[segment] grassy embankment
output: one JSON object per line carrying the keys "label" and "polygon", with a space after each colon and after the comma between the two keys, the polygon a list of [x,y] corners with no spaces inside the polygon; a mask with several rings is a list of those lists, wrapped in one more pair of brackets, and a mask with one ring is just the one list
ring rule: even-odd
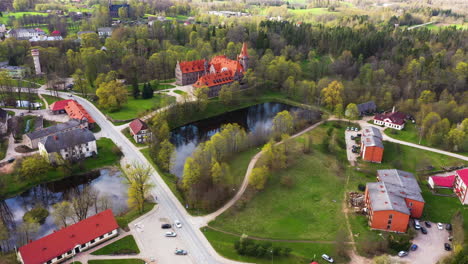
{"label": "grassy embankment", "polygon": [[144,264],[145,262],[145,261],[138,259],[110,259],[108,260],[88,260],[88,264]]}
{"label": "grassy embankment", "polygon": [[63,98],[50,95],[46,95],[44,94],[42,95],[49,105],[49,106],[53,103],[57,101],[64,100]]}
{"label": "grassy embankment", "polygon": [[88,158],[84,160],[81,166],[77,165],[74,165],[70,174],[63,170],[57,169],[51,169],[46,174],[38,175],[33,179],[24,180],[19,174],[19,171],[16,171],[11,174],[3,175],[0,179],[0,197],[3,199],[16,195],[38,184],[45,183],[62,179],[74,174],[79,174],[91,171],[102,167],[114,165],[121,158],[116,154],[112,150],[115,145],[110,138],[102,138],[97,140],[98,156],[95,158]]}
{"label": "grassy embankment", "polygon": [[132,254],[136,254],[140,253],[140,251],[137,245],[133,236],[132,235],[128,235],[98,250],[91,253],[91,255],[113,255]]}
{"label": "grassy embankment", "polygon": [[157,205],[153,202],[150,202],[146,201],[143,208],[143,212],[141,213],[136,209],[130,209],[127,211],[117,216],[116,215],[116,220],[119,225],[122,229],[128,230],[128,224],[134,220],[152,210],[155,205]]}

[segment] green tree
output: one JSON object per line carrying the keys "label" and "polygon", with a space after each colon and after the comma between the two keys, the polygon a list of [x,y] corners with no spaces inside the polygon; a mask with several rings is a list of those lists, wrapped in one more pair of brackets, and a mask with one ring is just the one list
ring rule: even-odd
{"label": "green tree", "polygon": [[219,93],[219,98],[223,103],[227,105],[231,105],[233,101],[233,95],[232,90],[230,85],[224,85],[221,89]]}
{"label": "green tree", "polygon": [[421,103],[427,104],[429,103],[433,103],[435,101],[436,97],[435,93],[431,91],[427,90],[423,90],[418,100]]}
{"label": "green tree", "polygon": [[169,140],[165,138],[165,140],[161,142],[159,149],[158,158],[158,163],[161,169],[166,170],[164,171],[169,171],[172,166],[173,160],[173,156],[175,148],[173,144],[171,144]]}
{"label": "green tree", "polygon": [[357,105],[353,103],[349,103],[346,108],[345,115],[348,119],[354,120],[359,118],[359,111]]}
{"label": "green tree", "polygon": [[215,161],[212,163],[211,170],[211,176],[214,183],[216,184],[220,183],[223,177],[223,170],[219,162]]}
{"label": "green tree", "polygon": [[197,104],[200,110],[202,111],[206,108],[208,101],[208,96],[209,88],[205,86],[206,87],[195,88],[194,93],[195,96],[197,100]]}
{"label": "green tree", "polygon": [[94,33],[86,33],[81,35],[81,43],[83,48],[89,48],[93,47],[97,49],[98,49],[101,47],[101,43],[98,34]]}
{"label": "green tree", "polygon": [[44,208],[38,205],[35,206],[35,207],[28,211],[23,215],[23,221],[30,222],[38,223],[42,225],[45,221],[48,216],[49,216],[49,212]]}
{"label": "green tree", "polygon": [[184,165],[183,177],[182,182],[182,186],[185,190],[189,190],[193,184],[195,184],[199,181],[201,176],[200,173],[200,167],[195,161],[192,157],[188,157]]}
{"label": "green tree", "polygon": [[124,19],[128,18],[128,8],[126,7],[122,7],[118,9],[118,14],[119,18]]}
{"label": "green tree", "polygon": [[127,90],[121,82],[115,81],[106,82],[101,84],[97,90],[96,93],[99,99],[99,105],[103,108],[108,110],[112,112],[120,110],[123,104],[127,103]]}
{"label": "green tree", "polygon": [[338,118],[342,118],[344,113],[343,106],[342,104],[340,104],[336,105],[336,106],[333,113],[334,113],[334,115]]}
{"label": "green tree", "polygon": [[88,88],[88,84],[86,81],[85,75],[84,74],[82,70],[78,68],[72,76],[74,83],[75,89],[76,89],[81,92],[82,97],[86,97]]}
{"label": "green tree", "polygon": [[[132,85],[132,94],[135,100],[136,99],[139,97],[140,93],[140,91],[139,86],[137,82],[133,82]],[[147,84],[144,84],[144,88],[146,85]]]}
{"label": "green tree", "polygon": [[273,134],[277,137],[281,136],[283,134],[289,134],[293,131],[294,125],[293,117],[292,116],[289,111],[285,110],[281,112],[280,112],[275,116],[273,120],[272,127]]}
{"label": "green tree", "polygon": [[144,209],[144,203],[154,185],[151,180],[151,167],[135,163],[125,173],[126,177],[126,181],[128,185],[128,203],[131,208],[136,208],[141,214]]}
{"label": "green tree", "polygon": [[143,87],[142,98],[144,99],[148,99],[153,97],[153,89],[149,83],[146,83]]}
{"label": "green tree", "polygon": [[24,158],[21,163],[20,173],[19,174],[21,178],[25,180],[32,181],[37,180],[37,177],[41,176],[49,171],[51,167],[49,163],[43,156],[37,154]]}
{"label": "green tree", "polygon": [[31,7],[30,4],[31,2],[28,0],[14,0],[13,3],[13,8],[17,11],[27,11],[27,9]]}
{"label": "green tree", "polygon": [[334,110],[337,105],[339,104],[343,104],[342,94],[344,89],[344,87],[342,83],[338,81],[333,81],[326,87],[322,89],[322,99],[325,104],[329,109]]}
{"label": "green tree", "polygon": [[268,178],[268,175],[269,171],[267,167],[263,166],[263,167],[254,168],[251,173],[251,174],[249,178],[249,184],[255,188],[257,190],[263,190],[266,182]]}
{"label": "green tree", "polygon": [[64,200],[64,201],[54,204],[53,207],[52,215],[54,219],[54,222],[57,226],[62,227],[66,227],[68,224],[68,220],[71,219],[73,213],[70,202]]}
{"label": "green tree", "polygon": [[463,144],[466,139],[467,135],[466,134],[463,130],[456,128],[454,128],[449,131],[447,136],[447,140],[450,146],[453,151],[457,151],[464,150],[463,148]]}

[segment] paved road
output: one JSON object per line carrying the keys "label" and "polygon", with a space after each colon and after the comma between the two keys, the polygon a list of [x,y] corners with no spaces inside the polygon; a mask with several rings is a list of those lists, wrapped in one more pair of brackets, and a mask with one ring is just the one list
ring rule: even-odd
{"label": "paved road", "polygon": [[[193,263],[202,263],[206,264],[217,263],[240,263],[238,262],[229,260],[218,255],[209,242],[198,228],[193,223],[192,218],[186,211],[157,172],[153,170],[151,175],[157,187],[153,189],[152,195],[157,197],[160,209],[164,214],[166,218],[174,220],[179,219],[183,225],[183,228],[179,230],[178,235],[181,239],[185,241],[189,253],[189,257]],[[111,139],[120,147],[124,155],[127,165],[135,162],[146,165],[151,166],[141,152],[109,121],[104,116],[92,103],[78,96],[74,96],[75,100],[82,104],[101,128],[102,135]],[[59,97],[68,98],[68,93],[59,92]],[[177,258],[167,263],[177,263]],[[39,93],[46,92],[40,88]]]}

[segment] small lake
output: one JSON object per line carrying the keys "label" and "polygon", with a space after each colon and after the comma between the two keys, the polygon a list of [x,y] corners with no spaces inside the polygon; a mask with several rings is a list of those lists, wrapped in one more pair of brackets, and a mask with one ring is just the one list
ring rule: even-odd
{"label": "small lake", "polygon": [[[69,200],[72,193],[76,190],[82,190],[85,186],[89,186],[98,193],[98,199],[105,196],[109,202],[108,204],[115,214],[119,214],[127,209],[127,186],[125,183],[120,171],[113,169],[102,169],[85,175],[73,176],[61,180],[36,186],[21,194],[0,202],[0,214],[8,218],[7,222],[10,227],[14,226],[19,227],[23,222],[23,215],[37,204],[39,204],[48,210],[50,214],[35,235],[35,240],[51,233],[58,228],[54,221],[52,214],[53,209],[52,205],[65,200]],[[18,238],[14,231],[10,235],[12,244]],[[90,216],[95,214],[95,209],[93,207],[89,209],[88,214]]]}
{"label": "small lake", "polygon": [[202,120],[179,127],[171,131],[171,142],[175,147],[175,156],[174,163],[171,169],[171,173],[175,174],[176,176],[181,177],[183,173],[183,169],[185,161],[194,151],[199,144],[208,140],[215,134],[220,131],[222,126],[229,123],[237,123],[248,132],[267,131],[271,130],[272,122],[277,113],[286,110],[291,112],[304,111],[311,113],[317,120],[321,117],[319,111],[311,111],[281,103],[269,102],[255,105]]}

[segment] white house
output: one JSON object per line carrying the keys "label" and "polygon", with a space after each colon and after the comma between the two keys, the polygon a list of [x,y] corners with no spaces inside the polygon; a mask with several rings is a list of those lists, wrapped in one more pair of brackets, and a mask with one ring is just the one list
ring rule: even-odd
{"label": "white house", "polygon": [[85,128],[80,129],[76,129],[49,136],[38,143],[39,153],[48,159],[52,163],[57,162],[57,155],[66,160],[74,161],[97,155],[97,148],[95,136],[91,131]]}
{"label": "white house", "polygon": [[99,37],[110,37],[112,35],[113,29],[110,27],[102,27],[97,29]]}
{"label": "white house", "polygon": [[464,168],[466,169],[459,170],[455,172],[454,189],[454,191],[460,200],[462,204],[467,205],[468,203],[468,168]]}
{"label": "white house", "polygon": [[374,117],[374,124],[387,127],[394,129],[401,130],[404,128],[406,118],[406,114],[399,112],[392,111],[391,113],[377,114]]}
{"label": "white house", "polygon": [[45,33],[42,29],[36,28],[37,29],[27,28],[21,28],[17,29],[12,29],[7,32],[6,37],[8,38],[13,37],[20,40],[28,40],[32,38],[41,36],[45,35]]}
{"label": "white house", "polygon": [[9,116],[8,112],[0,108],[0,136],[7,133],[8,125],[8,120],[10,116]]}
{"label": "white house", "polygon": [[114,217],[111,209],[109,209],[83,220],[79,222],[56,231],[48,235],[23,246],[18,249],[17,258],[22,264],[50,264],[63,262],[86,250],[95,246],[118,235],[118,225]]}
{"label": "white house", "polygon": [[149,130],[148,126],[146,123],[139,119],[135,119],[129,124],[129,128],[132,135],[134,139],[137,143],[142,143],[146,142],[150,139],[151,133]]}

